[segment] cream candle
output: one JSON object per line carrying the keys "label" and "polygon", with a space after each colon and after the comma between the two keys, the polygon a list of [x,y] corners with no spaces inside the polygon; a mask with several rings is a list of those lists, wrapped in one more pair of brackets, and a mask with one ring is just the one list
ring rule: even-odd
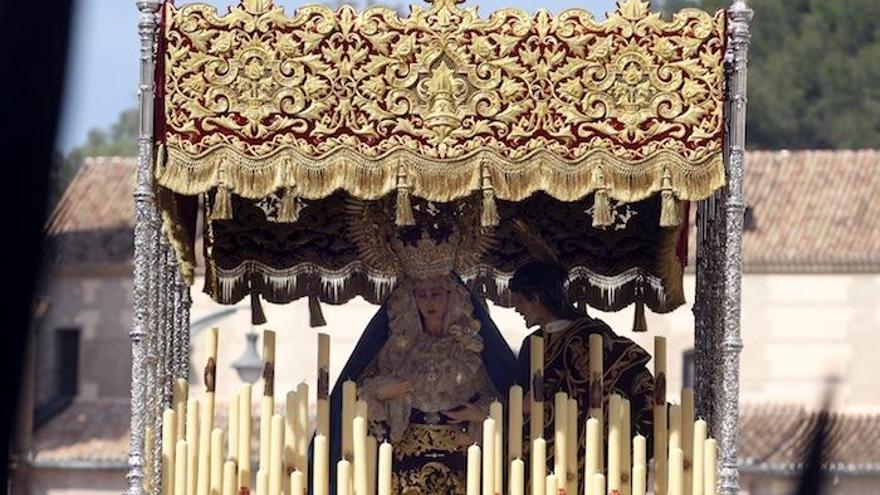
{"label": "cream candle", "polygon": [[717,445],[716,441],[710,437],[704,444],[704,495],[712,495],[716,494]]}
{"label": "cream candle", "polygon": [[318,333],[318,362],[316,396],[317,400],[316,404],[317,408],[317,429],[318,433],[329,438],[329,387],[330,365],[330,338],[328,334],[322,333]]}
{"label": "cream candle", "polygon": [[683,495],[683,451],[679,448],[674,448],[669,450],[669,495]]}
{"label": "cream candle", "polygon": [[694,393],[692,389],[688,388],[683,388],[681,394],[681,442],[684,455],[684,495],[692,495],[693,491],[694,440],[695,413],[694,400]]}
{"label": "cream candle", "polygon": [[491,418],[486,418],[483,423],[482,436],[482,495],[494,495],[495,489],[495,478],[494,469],[495,463],[494,459],[495,445],[495,421]]}
{"label": "cream candle", "polygon": [[509,388],[508,401],[509,405],[508,414],[508,425],[509,429],[508,438],[508,453],[507,460],[510,461],[522,457],[523,400],[523,388],[518,385],[514,385]]}
{"label": "cream candle", "polygon": [[676,449],[682,449],[681,432],[682,432],[681,415],[681,406],[676,404],[671,404],[668,408],[668,436],[669,434],[668,447],[669,451]]}
{"label": "cream candle", "polygon": [[578,474],[578,451],[579,445],[578,424],[578,405],[576,399],[568,398],[567,424],[566,433],[567,438],[566,449],[567,447],[566,460],[567,465],[566,474],[566,490],[568,494],[574,494],[577,492]]}
{"label": "cream candle", "polygon": [[269,470],[271,439],[271,423],[274,412],[274,386],[276,333],[272,330],[263,330],[263,341],[263,393],[261,399],[259,446],[259,469],[264,471],[268,474]]}
{"label": "cream candle", "polygon": [[352,459],[353,453],[352,422],[355,416],[356,408],[357,387],[354,381],[348,380],[343,383],[342,394],[342,422],[341,426],[342,453],[343,458]]}
{"label": "cream candle", "polygon": [[665,404],[660,405],[655,405],[653,409],[654,451],[654,493],[663,494],[667,493],[668,489],[668,472],[667,451],[668,447],[667,426],[667,408]]}
{"label": "cream candle", "polygon": [[309,477],[308,460],[308,445],[311,434],[311,429],[309,423],[309,387],[304,381],[297,386],[297,413],[296,444],[295,468],[301,472],[307,486]]}
{"label": "cream candle", "polygon": [[643,435],[636,435],[633,439],[633,466],[639,466],[647,468],[646,439]]}
{"label": "cream candle", "polygon": [[593,486],[592,491],[594,494],[605,495],[606,493],[606,479],[604,475],[600,473],[598,473],[593,476],[593,480],[592,484]]}
{"label": "cream candle", "polygon": [[209,489],[209,495],[222,495],[223,467],[223,457],[222,453],[223,443],[223,431],[219,428],[214,428],[211,433],[210,440],[210,450],[209,461],[211,466],[210,470]]}
{"label": "cream candle", "polygon": [[[481,490],[480,470],[481,462],[481,450],[479,446],[475,444],[469,447],[467,451],[467,482],[466,487],[467,495],[481,495]],[[381,491],[379,495],[388,495],[382,492]]]}
{"label": "cream candle", "polygon": [[375,495],[377,487],[377,452],[378,446],[376,438],[371,435],[366,436],[367,456],[367,462],[368,480],[367,491],[368,495]]}
{"label": "cream candle", "polygon": [[[707,424],[703,419],[695,421],[693,430],[692,457],[694,462],[692,472],[692,484],[691,491],[692,495],[704,495],[704,461],[704,450],[707,434]],[[708,495],[715,495],[710,493]]]}
{"label": "cream candle", "polygon": [[199,403],[198,399],[189,399],[187,403],[186,439],[187,453],[187,461],[186,466],[187,472],[186,476],[187,484],[186,492],[190,495],[195,494],[197,490],[198,458],[198,447],[199,433],[198,429],[199,423]]}
{"label": "cream candle", "polygon": [[327,437],[321,434],[317,434],[314,439],[313,472],[313,488],[314,495],[330,495],[329,490],[329,449]]}
{"label": "cream candle", "polygon": [[532,441],[531,470],[531,474],[532,495],[545,495],[545,484],[541,482],[546,478],[546,441],[539,437]]}
{"label": "cream candle", "polygon": [[269,475],[268,471],[260,467],[257,472],[256,481],[256,495],[268,495]]}
{"label": "cream candle", "polygon": [[298,469],[298,440],[300,435],[298,431],[299,425],[298,413],[299,409],[298,399],[296,391],[288,391],[285,397],[285,411],[284,460],[288,472]]}
{"label": "cream candle", "polygon": [[337,462],[336,495],[352,495],[351,484],[351,465],[349,461],[343,459]]}
{"label": "cream candle", "polygon": [[239,392],[237,391],[233,393],[229,406],[229,413],[227,425],[228,432],[228,444],[227,459],[237,461],[239,453],[239,435],[238,430],[240,425],[239,406]]}
{"label": "cream candle", "polygon": [[229,460],[224,463],[223,470],[222,495],[237,495],[236,465],[234,461]]}
{"label": "cream candle", "polygon": [[632,470],[632,487],[631,491],[632,495],[646,495],[647,483],[647,475],[646,468],[641,465],[633,465]]}
{"label": "cream candle", "polygon": [[554,474],[548,474],[545,479],[545,495],[556,495],[558,492],[558,477]]}
{"label": "cream candle", "polygon": [[300,471],[296,470],[290,473],[290,495],[306,495],[306,488],[305,475]]}
{"label": "cream candle", "polygon": [[[604,419],[603,405],[604,403],[604,342],[601,334],[590,334],[589,340],[590,394],[591,392],[590,402],[589,417],[596,418],[599,422],[601,431],[605,430],[603,423]],[[605,463],[604,458],[604,447],[597,450],[597,466],[600,471],[604,470]],[[592,395],[598,391],[598,398]]]}
{"label": "cream candle", "polygon": [[[391,495],[392,485],[392,475],[393,449],[391,444],[386,441],[379,447],[378,495]],[[472,446],[468,449],[467,466],[468,493],[470,494],[471,478],[471,454],[470,449],[476,446]],[[479,459],[477,459],[476,467],[477,473],[477,478],[479,475]],[[478,491],[472,495],[480,495]]]}
{"label": "cream candle", "polygon": [[543,337],[537,336],[531,336],[529,341],[530,349],[530,420],[530,434],[529,441],[533,441],[544,436],[543,425],[544,412],[543,411],[543,383],[544,361],[544,341]]}
{"label": "cream candle", "polygon": [[622,400],[620,396],[616,394],[612,394],[609,398],[608,417],[608,473],[607,482],[608,490],[620,492],[621,488],[622,457],[621,448],[621,438],[622,434],[621,419]]}
{"label": "cream candle", "polygon": [[252,419],[251,384],[245,384],[240,388],[239,403],[239,414],[238,443],[239,450],[238,459],[238,482],[239,488],[251,488],[251,445]]}
{"label": "cream candle", "polygon": [[568,425],[567,413],[568,411],[568,395],[564,392],[557,392],[554,396],[554,429],[555,433],[554,442],[554,473],[560,486],[564,488],[566,483],[566,474],[568,469],[567,460],[567,450],[566,443],[568,439],[567,429]]}
{"label": "cream candle", "polygon": [[174,483],[174,495],[187,495],[188,485],[187,475],[188,469],[188,448],[186,440],[178,440],[176,445],[175,458]]}
{"label": "cream candle", "polygon": [[497,493],[503,493],[503,469],[504,465],[503,444],[504,427],[503,414],[503,405],[497,400],[490,403],[490,417],[494,420],[495,428],[494,449],[493,453],[494,459],[494,491]]}
{"label": "cream candle", "polygon": [[188,382],[183,378],[177,378],[174,383],[172,399],[173,406],[175,413],[177,422],[175,430],[177,434],[176,440],[185,439],[185,434],[186,408],[188,396]]}
{"label": "cream candle", "polygon": [[353,459],[354,479],[354,495],[367,495],[368,477],[368,472],[366,442],[366,421],[362,416],[358,416],[353,419],[353,445],[354,455]]}
{"label": "cream candle", "polygon": [[524,462],[518,458],[511,461],[510,465],[509,482],[509,491],[510,495],[524,495],[525,484],[524,475]]}
{"label": "cream candle", "polygon": [[284,436],[285,432],[284,417],[275,413],[271,419],[270,441],[269,474],[268,495],[281,495],[283,481],[286,477],[283,465],[283,455],[285,440]]}
{"label": "cream candle", "polygon": [[621,495],[631,495],[632,461],[632,444],[631,421],[631,402],[627,399],[622,399],[621,426],[621,452],[622,456],[621,467]]}
{"label": "cream candle", "polygon": [[600,472],[598,464],[599,459],[598,455],[598,451],[602,449],[602,433],[600,428],[600,424],[597,418],[589,418],[586,423],[585,448],[585,462],[584,475],[585,495],[605,495],[603,494],[593,494],[593,485],[591,481],[596,474]]}
{"label": "cream candle", "polygon": [[173,409],[166,409],[163,413],[161,463],[162,474],[161,479],[163,495],[174,495],[174,478],[176,441],[177,441],[176,427],[177,423],[175,412]]}

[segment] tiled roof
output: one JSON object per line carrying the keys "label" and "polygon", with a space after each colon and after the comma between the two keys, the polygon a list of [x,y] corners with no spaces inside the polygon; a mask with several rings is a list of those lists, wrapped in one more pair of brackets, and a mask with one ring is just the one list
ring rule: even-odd
{"label": "tiled roof", "polygon": [[756,229],[746,232],[743,246],[746,269],[752,271],[862,272],[880,270],[880,203],[880,150],[855,151],[763,151],[746,153],[745,197],[754,219]]}
{"label": "tiled roof", "polygon": [[128,455],[129,435],[130,402],[126,400],[105,400],[101,401],[76,401],[34,433],[34,440],[35,463],[42,464],[79,462],[100,465],[117,465],[126,461]]}
{"label": "tiled roof", "polygon": [[133,219],[134,213],[133,194],[137,159],[130,157],[105,157],[101,158],[87,158],[60,200],[47,223],[46,232],[49,243],[49,258],[55,264],[128,262],[133,253]]}
{"label": "tiled roof", "polygon": [[[805,457],[805,451],[815,433],[819,419],[819,411],[810,411],[800,406],[770,405],[746,406],[742,412],[739,445],[739,457],[744,469],[753,471],[798,472]],[[829,449],[825,465],[827,469],[842,473],[880,473],[880,414],[830,413],[829,418]]]}

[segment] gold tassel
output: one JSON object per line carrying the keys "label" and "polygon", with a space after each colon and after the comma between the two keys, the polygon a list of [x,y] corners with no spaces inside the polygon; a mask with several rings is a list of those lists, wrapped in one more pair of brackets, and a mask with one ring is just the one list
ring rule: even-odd
{"label": "gold tassel", "polygon": [[212,212],[211,213],[211,220],[228,220],[232,218],[231,192],[229,187],[221,183],[217,188]]}
{"label": "gold tassel", "polygon": [[309,296],[309,305],[310,323],[310,327],[321,327],[326,326],[326,321],[323,315],[320,302],[317,296]]}
{"label": "gold tassel", "polygon": [[481,223],[481,227],[494,227],[498,225],[499,221],[499,216],[495,199],[494,189],[491,183],[491,176],[488,168],[483,164],[482,171],[482,183],[483,197]]}
{"label": "gold tassel", "polygon": [[285,223],[293,223],[298,221],[298,213],[295,190],[295,187],[286,187],[281,200],[278,215],[278,222]]}
{"label": "gold tassel", "polygon": [[405,226],[411,226],[415,224],[410,197],[409,185],[407,184],[406,171],[402,165],[398,168],[397,191],[396,220],[396,225],[400,227]]}
{"label": "gold tassel", "polygon": [[671,173],[667,167],[664,171],[662,180],[661,193],[661,204],[660,227],[676,227],[680,225],[682,221],[678,202],[672,189]]}
{"label": "gold tassel", "polygon": [[648,329],[647,326],[644,302],[640,298],[635,304],[635,310],[633,328],[633,332],[642,333],[647,332]]}
{"label": "gold tassel", "polygon": [[268,322],[264,312],[260,299],[259,294],[255,292],[250,292],[251,306],[251,320],[253,325],[262,325]]}
{"label": "gold tassel", "polygon": [[605,227],[612,224],[612,217],[610,201],[605,181],[604,175],[601,168],[597,168],[594,173],[595,175],[594,180],[598,185],[594,195],[593,216],[592,226],[599,228]]}

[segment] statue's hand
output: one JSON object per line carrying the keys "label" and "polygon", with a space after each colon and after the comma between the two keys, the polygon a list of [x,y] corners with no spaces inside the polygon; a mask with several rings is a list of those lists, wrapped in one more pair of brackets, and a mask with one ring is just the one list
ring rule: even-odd
{"label": "statue's hand", "polygon": [[376,398],[383,401],[403,396],[413,391],[416,384],[416,378],[411,378],[409,379],[390,383],[380,388],[376,393]]}
{"label": "statue's hand", "polygon": [[443,414],[450,418],[452,423],[473,422],[482,422],[487,416],[486,412],[475,405],[470,403],[465,403],[463,407],[452,410],[443,411]]}

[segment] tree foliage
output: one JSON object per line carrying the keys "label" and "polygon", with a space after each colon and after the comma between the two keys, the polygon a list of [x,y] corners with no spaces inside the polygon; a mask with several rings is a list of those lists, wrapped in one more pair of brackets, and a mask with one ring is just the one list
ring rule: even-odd
{"label": "tree foliage", "polygon": [[[819,149],[880,148],[880,20],[880,0],[750,0],[750,5],[756,13],[751,25],[752,41],[749,57],[748,143],[751,148],[770,149]],[[700,7],[709,10],[730,6],[731,2],[722,0],[702,0]],[[667,0],[666,12],[691,3],[687,0]]]}

